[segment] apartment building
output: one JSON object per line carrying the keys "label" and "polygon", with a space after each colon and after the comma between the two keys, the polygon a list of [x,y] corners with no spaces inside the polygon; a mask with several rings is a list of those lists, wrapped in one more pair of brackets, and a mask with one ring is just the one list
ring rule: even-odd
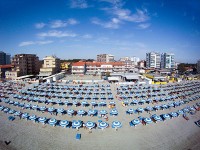
{"label": "apartment building", "polygon": [[71,73],[73,74],[77,74],[84,75],[86,71],[86,63],[81,61],[80,62],[72,63],[72,68]]}
{"label": "apartment building", "polygon": [[0,51],[0,65],[4,65],[11,64],[11,59],[10,61],[11,57],[10,59],[10,54],[8,54],[2,51]]}
{"label": "apartment building", "polygon": [[49,76],[60,72],[60,59],[54,56],[47,56],[42,60],[44,60],[44,64],[43,64],[41,69],[40,67],[40,72],[39,76]]}
{"label": "apartment building", "polygon": [[114,62],[114,55],[108,54],[101,54],[97,55],[97,62]]}
{"label": "apartment building", "polygon": [[125,68],[124,64],[121,62],[108,62],[110,63],[102,62],[86,62],[86,73],[89,74],[104,74],[108,72],[110,73],[113,72],[125,72],[126,69]]}
{"label": "apartment building", "polygon": [[11,63],[14,68],[13,67],[12,71],[7,71],[6,74],[7,75],[6,78],[12,78],[12,74],[15,77],[29,75],[37,75],[39,72],[39,67],[40,69],[39,62],[39,58],[34,54],[16,54],[18,55],[14,55],[14,57],[12,59],[12,63]]}
{"label": "apartment building", "polygon": [[146,53],[146,67],[149,68],[160,68],[161,58],[160,57],[160,53],[154,52],[149,52],[151,53]]}
{"label": "apartment building", "polygon": [[170,53],[162,53],[161,56],[161,68],[171,69],[176,67],[175,66],[174,54]]}

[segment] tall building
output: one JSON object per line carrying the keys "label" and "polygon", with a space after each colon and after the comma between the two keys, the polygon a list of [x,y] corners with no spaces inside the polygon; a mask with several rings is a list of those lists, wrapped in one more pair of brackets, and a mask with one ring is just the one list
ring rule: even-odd
{"label": "tall building", "polygon": [[49,76],[60,72],[60,59],[54,56],[46,56],[44,59],[44,63],[42,67],[41,69],[40,67],[40,75],[38,76]]}
{"label": "tall building", "polygon": [[101,54],[97,55],[97,62],[114,62],[114,55],[108,54]]}
{"label": "tall building", "polygon": [[0,65],[4,65],[11,64],[11,59],[10,54],[6,54],[5,52],[1,51],[0,52]]}
{"label": "tall building", "polygon": [[14,67],[13,71],[19,72],[17,73],[19,76],[30,75],[35,75],[39,73],[39,67],[40,69],[39,62],[39,58],[34,54],[19,54],[15,55],[12,59],[12,64]]}
{"label": "tall building", "polygon": [[175,65],[174,54],[170,53],[164,53],[162,54],[161,55],[161,68],[167,68],[168,69],[175,68]]}
{"label": "tall building", "polygon": [[2,51],[0,51],[0,65],[5,65],[6,63],[6,53],[5,53]]}
{"label": "tall building", "polygon": [[198,60],[197,65],[197,72],[200,73],[200,60]]}
{"label": "tall building", "polygon": [[146,67],[149,68],[160,68],[160,61],[161,63],[160,58],[160,54],[156,52],[149,52],[151,53],[146,53]]}
{"label": "tall building", "polygon": [[125,71],[130,71],[134,69],[135,67],[136,65],[137,67],[137,63],[136,63],[134,58],[132,57],[122,57],[122,59],[121,57],[119,61],[122,62],[125,68]]}
{"label": "tall building", "polygon": [[11,64],[11,55],[10,54],[6,54],[6,64]]}

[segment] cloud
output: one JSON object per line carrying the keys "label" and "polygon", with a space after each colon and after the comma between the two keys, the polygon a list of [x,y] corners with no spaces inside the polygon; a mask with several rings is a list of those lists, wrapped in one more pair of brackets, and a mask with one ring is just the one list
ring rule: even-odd
{"label": "cloud", "polygon": [[112,13],[116,15],[120,20],[132,22],[139,23],[148,21],[150,18],[148,14],[147,15],[147,10],[144,10],[136,9],[136,13],[132,14],[130,10],[128,9],[114,9],[114,11]]}
{"label": "cloud", "polygon": [[79,23],[78,21],[72,18],[68,19],[68,24],[73,25],[75,25]]}
{"label": "cloud", "polygon": [[86,0],[70,0],[70,7],[73,8],[77,8],[84,9],[89,7],[89,6]]}
{"label": "cloud", "polygon": [[53,43],[53,41],[24,41],[26,42],[21,42],[19,45],[20,47],[32,45],[43,45]]}
{"label": "cloud", "polygon": [[93,38],[93,36],[89,34],[86,34],[82,36],[82,38],[89,39]]}
{"label": "cloud", "polygon": [[119,8],[121,7],[126,3],[121,0],[100,0],[100,2],[106,2],[111,4],[112,5],[114,6],[112,7]]}
{"label": "cloud", "polygon": [[145,23],[143,24],[139,24],[138,27],[140,29],[145,29],[149,28],[151,24],[149,23]]}
{"label": "cloud", "polygon": [[122,22],[117,18],[113,18],[109,21],[107,22],[101,21],[101,20],[97,18],[94,18],[90,21],[94,24],[99,25],[105,28],[116,29],[120,28],[119,27],[119,24]]}
{"label": "cloud", "polygon": [[60,31],[56,30],[50,30],[52,31],[44,32],[37,34],[37,36],[41,38],[50,37],[62,38],[63,37],[76,37],[77,35],[77,34],[69,32]]}
{"label": "cloud", "polygon": [[68,25],[73,25],[78,24],[78,21],[72,18],[69,19],[65,21],[59,20],[55,20],[51,22],[49,26],[51,27],[49,28],[59,28],[66,27]]}
{"label": "cloud", "polygon": [[35,26],[38,30],[39,29],[43,28],[46,24],[44,23],[36,23]]}

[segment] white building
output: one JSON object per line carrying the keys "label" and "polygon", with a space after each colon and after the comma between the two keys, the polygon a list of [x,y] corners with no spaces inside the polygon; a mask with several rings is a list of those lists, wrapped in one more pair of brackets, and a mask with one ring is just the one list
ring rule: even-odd
{"label": "white building", "polygon": [[174,54],[170,53],[164,53],[162,54],[161,55],[161,68],[167,68],[168,69],[175,68],[175,65]]}
{"label": "white building", "polygon": [[60,72],[60,59],[57,58],[53,56],[46,56],[44,59],[44,63],[42,67],[41,69],[40,67],[40,75],[38,76],[49,76],[57,73]]}
{"label": "white building", "polygon": [[77,62],[72,64],[72,68],[71,73],[73,74],[77,74],[84,75],[86,71],[86,63],[84,62]]}
{"label": "white building", "polygon": [[97,62],[114,62],[114,55],[108,54],[98,54],[97,57]]}
{"label": "white building", "polygon": [[151,53],[146,53],[146,67],[149,68],[160,68],[160,62],[161,62],[160,58],[160,54],[156,52],[149,52]]}

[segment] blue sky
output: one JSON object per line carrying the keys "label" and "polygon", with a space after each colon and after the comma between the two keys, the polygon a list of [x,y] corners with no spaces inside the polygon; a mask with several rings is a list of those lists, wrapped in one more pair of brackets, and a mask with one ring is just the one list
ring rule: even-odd
{"label": "blue sky", "polygon": [[181,62],[196,63],[200,56],[200,2],[196,0],[123,0],[38,0],[0,0],[0,49],[12,55],[20,53],[33,53],[38,55],[41,59],[46,56],[51,55],[55,55],[60,58],[64,59],[81,58],[91,58],[96,59],[96,55],[100,53],[107,53],[115,55],[116,59],[127,56],[137,56],[144,60],[146,52],[155,51],[160,53],[165,52],[175,53],[176,62]]}

